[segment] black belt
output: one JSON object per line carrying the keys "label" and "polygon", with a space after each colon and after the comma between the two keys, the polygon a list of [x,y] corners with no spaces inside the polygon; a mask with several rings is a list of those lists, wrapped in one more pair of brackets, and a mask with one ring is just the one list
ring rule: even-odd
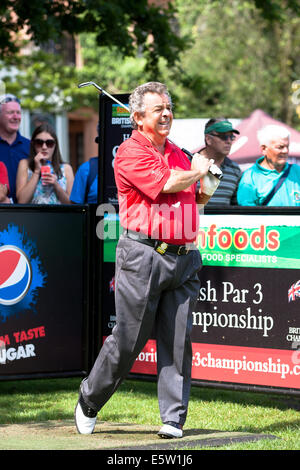
{"label": "black belt", "polygon": [[155,240],[150,238],[143,234],[140,234],[137,232],[129,230],[124,230],[124,234],[131,239],[143,244],[153,247],[159,254],[163,255],[166,253],[171,253],[179,255],[185,255],[189,252],[191,248],[186,245],[179,245],[169,244],[165,242],[159,240]]}

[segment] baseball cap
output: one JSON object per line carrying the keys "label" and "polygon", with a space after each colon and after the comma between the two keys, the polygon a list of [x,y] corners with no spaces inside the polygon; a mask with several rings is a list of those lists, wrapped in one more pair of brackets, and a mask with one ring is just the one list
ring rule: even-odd
{"label": "baseball cap", "polygon": [[207,134],[208,134],[213,131],[215,131],[221,133],[229,132],[233,132],[237,134],[241,134],[240,133],[237,129],[234,129],[231,122],[227,120],[222,120],[224,121],[220,121],[216,122],[205,129],[204,133]]}

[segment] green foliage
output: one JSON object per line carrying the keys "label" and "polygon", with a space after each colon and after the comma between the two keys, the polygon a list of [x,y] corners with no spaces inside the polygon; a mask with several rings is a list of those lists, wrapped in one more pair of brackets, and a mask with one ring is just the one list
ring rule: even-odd
{"label": "green foliage", "polygon": [[300,74],[300,64],[298,60],[300,52],[300,18],[289,8],[280,10],[280,20],[276,20],[272,13],[272,20],[251,1],[229,0],[221,5],[219,1],[208,2],[204,1],[191,7],[191,0],[177,0],[180,28],[193,39],[193,46],[180,57],[181,74],[179,79],[168,73],[168,81],[175,96],[180,97],[179,105],[176,109],[176,117],[211,117],[221,115],[240,118],[247,117],[255,108],[260,108],[279,119],[293,125],[300,123],[291,104],[291,84]]}
{"label": "green foliage", "polygon": [[294,13],[300,15],[300,5],[298,0],[255,0],[254,2],[256,6],[261,12],[264,18],[271,22],[276,21],[284,21],[284,15],[286,10],[289,9]]}
{"label": "green foliage", "polygon": [[[78,89],[77,85],[84,81],[94,81],[111,93],[129,93],[140,83],[150,80],[159,80],[167,84],[175,104],[175,118],[211,117],[221,115],[240,118],[247,117],[255,108],[260,108],[274,117],[287,123],[299,127],[299,118],[292,100],[292,83],[300,78],[300,31],[299,2],[291,0],[228,0],[224,2],[217,0],[173,0],[164,12],[142,0],[138,2],[131,0],[90,0],[70,1],[64,15],[60,12],[61,2],[32,0],[26,11],[24,0],[17,0],[14,4],[16,10],[24,15],[17,26],[7,20],[8,14],[4,7],[8,0],[3,0],[0,7],[0,16],[5,27],[0,30],[0,54],[2,50],[2,72],[9,64],[19,68],[20,73],[2,76],[8,91],[22,94],[24,106],[45,111],[73,110],[81,106],[91,106],[97,109],[98,104],[96,90],[91,87]],[[16,31],[27,23],[35,39],[46,39],[61,31],[80,32],[79,36],[84,64],[80,70],[66,65],[58,55],[52,56],[39,51],[26,56],[3,54],[8,48],[22,45],[14,42],[9,45],[5,42],[9,31]]]}
{"label": "green foliage", "polygon": [[14,93],[22,99],[22,106],[30,111],[39,110],[53,112],[72,109],[75,104],[76,97],[81,98],[81,103],[77,100],[76,105],[84,104],[84,96],[78,92],[75,86],[76,80],[76,71],[73,67],[64,65],[61,57],[38,50],[31,55],[21,56],[17,62],[8,60],[2,63],[2,68],[5,72],[2,76],[2,81],[5,83],[7,92]]}
{"label": "green foliage", "polygon": [[87,32],[96,34],[96,43],[102,47],[116,46],[123,56],[134,56],[140,47],[147,58],[147,69],[156,70],[159,57],[164,57],[171,67],[175,63],[179,52],[185,48],[185,39],[180,37],[172,30],[171,22],[174,18],[175,8],[169,3],[163,8],[148,4],[147,0],[109,0],[70,0],[66,1],[56,0],[14,0],[2,0],[0,8],[0,59],[5,57],[9,54],[15,54],[19,46],[16,34],[25,31],[36,44],[42,44],[52,39],[57,41],[63,32],[67,32],[71,35]]}
{"label": "green foliage", "polygon": [[[97,47],[95,34],[82,34],[80,38],[84,64],[84,67],[78,71],[78,78],[79,82],[90,81],[94,81],[111,93],[124,93],[131,92],[139,83],[143,82],[146,76],[145,70],[146,59],[143,57],[124,57],[116,47]],[[95,98],[95,89],[92,94]]]}

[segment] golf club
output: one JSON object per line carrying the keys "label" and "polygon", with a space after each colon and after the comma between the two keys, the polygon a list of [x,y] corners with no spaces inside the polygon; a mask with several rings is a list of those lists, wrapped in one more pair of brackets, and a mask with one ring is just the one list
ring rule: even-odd
{"label": "golf club", "polygon": [[85,82],[78,85],[78,89],[79,88],[92,85],[97,88],[100,92],[102,92],[118,104],[124,108],[129,112],[130,112],[129,108],[114,97],[107,92],[102,88],[94,82],[90,81],[91,82]]}

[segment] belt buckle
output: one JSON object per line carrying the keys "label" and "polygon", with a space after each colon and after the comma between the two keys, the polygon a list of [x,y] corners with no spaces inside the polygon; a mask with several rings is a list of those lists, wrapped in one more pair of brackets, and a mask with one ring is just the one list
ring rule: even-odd
{"label": "belt buckle", "polygon": [[189,252],[190,248],[184,245],[180,245],[182,246],[179,246],[177,253],[179,255],[187,254]]}
{"label": "belt buckle", "polygon": [[155,246],[155,249],[159,254],[164,255],[168,247],[168,244],[166,242],[162,242],[156,245],[158,246]]}

